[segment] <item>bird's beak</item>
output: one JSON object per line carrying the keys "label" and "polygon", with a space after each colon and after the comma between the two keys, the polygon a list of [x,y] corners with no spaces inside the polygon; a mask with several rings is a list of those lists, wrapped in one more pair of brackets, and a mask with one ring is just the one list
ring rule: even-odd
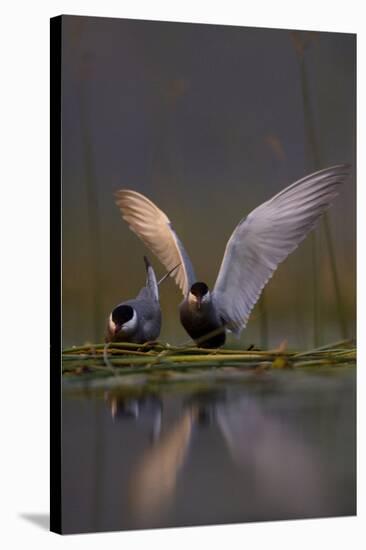
{"label": "bird's beak", "polygon": [[197,297],[197,309],[199,310],[201,309],[201,305],[202,301],[201,303],[201,298],[199,297]]}
{"label": "bird's beak", "polygon": [[114,334],[116,335],[121,331],[122,327],[122,325],[117,325],[117,324],[115,325]]}

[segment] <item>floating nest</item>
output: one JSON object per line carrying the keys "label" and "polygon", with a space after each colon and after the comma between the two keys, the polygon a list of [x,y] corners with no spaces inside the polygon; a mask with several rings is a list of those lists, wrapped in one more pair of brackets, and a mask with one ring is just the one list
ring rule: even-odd
{"label": "floating nest", "polygon": [[266,351],[254,349],[245,350],[239,349],[207,349],[195,347],[176,347],[157,342],[141,345],[129,343],[92,344],[64,349],[62,355],[62,371],[64,380],[84,379],[88,380],[109,377],[118,377],[118,383],[123,383],[123,378],[138,375],[151,378],[153,376],[168,378],[178,374],[193,373],[205,376],[209,373],[221,373],[233,375],[241,372],[272,369],[292,369],[310,367],[356,365],[356,349],[354,341],[346,340],[327,345],[320,348],[306,351],[289,351],[285,343],[275,349]]}

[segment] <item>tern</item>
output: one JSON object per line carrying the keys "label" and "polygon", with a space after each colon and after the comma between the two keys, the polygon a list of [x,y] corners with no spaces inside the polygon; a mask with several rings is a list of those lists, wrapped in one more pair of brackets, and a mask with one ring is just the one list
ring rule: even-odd
{"label": "tern", "polygon": [[158,287],[178,266],[174,267],[158,282],[154,271],[148,259],[144,256],[146,272],[146,285],[141,289],[136,298],[125,301],[117,305],[110,314],[108,319],[105,340],[107,342],[128,342],[140,344],[156,340],[160,334],[161,326],[161,312],[159,300],[159,292]]}

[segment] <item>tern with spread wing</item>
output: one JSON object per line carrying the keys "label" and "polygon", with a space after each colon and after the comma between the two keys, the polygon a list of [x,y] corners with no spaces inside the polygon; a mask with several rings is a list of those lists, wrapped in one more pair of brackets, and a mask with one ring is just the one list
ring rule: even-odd
{"label": "tern with spread wing", "polygon": [[341,164],[313,173],[295,182],[255,209],[237,225],[228,242],[214,288],[211,292],[206,284],[197,279],[191,262],[167,215],[145,196],[135,191],[123,189],[116,192],[116,202],[129,226],[168,270],[180,263],[173,276],[184,297],[180,307],[181,323],[190,336],[202,347],[215,348],[225,344],[226,329],[238,335],[246,325],[252,310],[265,286],[278,266],[300,243],[315,226],[321,216],[333,201],[350,172],[350,165]]}

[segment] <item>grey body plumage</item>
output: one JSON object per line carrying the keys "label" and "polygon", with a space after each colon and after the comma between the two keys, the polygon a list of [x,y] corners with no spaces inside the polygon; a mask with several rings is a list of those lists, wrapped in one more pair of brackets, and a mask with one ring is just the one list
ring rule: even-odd
{"label": "grey body plumage", "polygon": [[265,286],[278,266],[301,242],[315,226],[318,220],[338,194],[340,186],[349,176],[351,166],[343,164],[331,167],[311,174],[295,182],[255,209],[236,226],[227,244],[221,266],[212,293],[205,284],[197,280],[190,260],[168,217],[151,201],[139,193],[129,190],[118,190],[116,202],[129,226],[158,258],[168,270],[179,261],[181,267],[174,273],[174,278],[184,297],[180,307],[181,322],[190,336],[203,347],[217,347],[225,343],[225,331],[229,330],[238,335],[247,323],[251,312]]}
{"label": "grey body plumage", "polygon": [[158,283],[153,269],[146,257],[144,257],[147,276],[146,281],[146,286],[141,289],[136,298],[124,301],[119,304],[112,310],[107,323],[106,336],[105,338],[106,342],[116,342],[120,341],[140,344],[157,339],[160,333],[161,327],[161,312],[159,298]]}

